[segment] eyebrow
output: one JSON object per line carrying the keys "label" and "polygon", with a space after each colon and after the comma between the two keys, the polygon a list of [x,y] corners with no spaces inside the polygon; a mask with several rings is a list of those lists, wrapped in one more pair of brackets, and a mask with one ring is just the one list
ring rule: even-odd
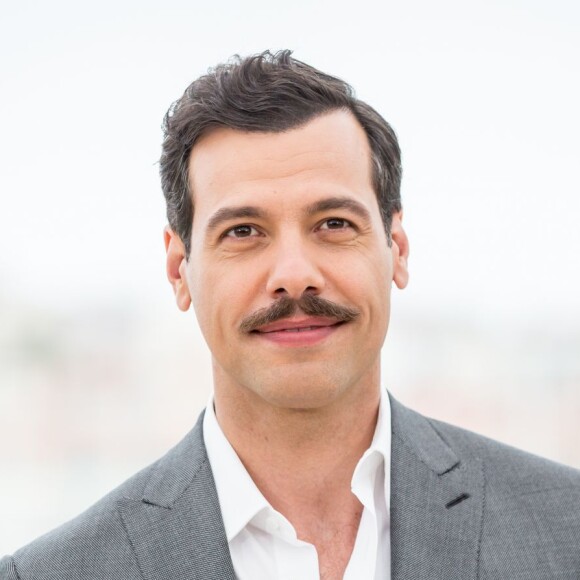
{"label": "eyebrow", "polygon": [[224,222],[241,218],[263,218],[265,214],[262,210],[254,206],[241,206],[239,207],[224,207],[215,212],[208,222],[208,224],[206,228],[207,232],[211,232],[220,226]]}
{"label": "eyebrow", "polygon": [[349,197],[330,197],[313,203],[306,208],[306,211],[308,215],[325,212],[331,210],[337,210],[341,209],[350,211],[356,214],[360,217],[368,222],[372,220],[369,212],[363,204]]}

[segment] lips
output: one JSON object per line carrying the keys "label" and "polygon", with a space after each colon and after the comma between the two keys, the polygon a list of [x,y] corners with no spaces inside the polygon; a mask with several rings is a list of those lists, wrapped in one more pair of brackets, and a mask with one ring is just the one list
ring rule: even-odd
{"label": "lips", "polygon": [[261,326],[251,332],[255,338],[277,348],[312,348],[324,342],[341,328],[344,322],[335,318],[315,317],[308,317],[306,318],[295,318],[285,319]]}
{"label": "lips", "polygon": [[320,317],[308,317],[310,318],[296,319],[287,319],[264,325],[256,329],[254,332],[265,334],[277,332],[286,332],[290,333],[305,332],[336,325],[342,322],[335,319]]}

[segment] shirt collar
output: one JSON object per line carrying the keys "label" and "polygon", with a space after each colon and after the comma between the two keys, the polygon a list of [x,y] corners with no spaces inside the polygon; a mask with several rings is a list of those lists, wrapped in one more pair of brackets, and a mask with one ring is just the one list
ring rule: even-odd
{"label": "shirt collar", "polygon": [[217,421],[214,409],[213,395],[211,395],[204,415],[203,428],[204,442],[214,478],[226,534],[229,543],[255,516],[270,506],[251,478],[238,456],[225,436]]}
{"label": "shirt collar", "polygon": [[[261,512],[273,509],[254,483],[243,464],[227,439],[217,421],[214,408],[213,394],[211,395],[204,415],[203,432],[206,449],[213,474],[228,543],[234,538]],[[385,391],[381,388],[378,418],[372,442],[359,461],[354,471],[351,486],[359,498],[368,496],[368,503],[363,500],[364,505],[372,504],[371,496],[379,465],[384,467],[384,499],[387,509],[390,510],[390,463],[391,441],[391,412],[389,399]]]}
{"label": "shirt collar", "polygon": [[374,499],[375,481],[379,474],[379,468],[383,470],[381,481],[384,486],[384,500],[387,510],[390,510],[390,474],[391,452],[391,411],[389,398],[385,390],[381,387],[378,416],[373,439],[370,446],[365,452],[357,464],[351,482],[351,489],[367,508],[374,505]]}

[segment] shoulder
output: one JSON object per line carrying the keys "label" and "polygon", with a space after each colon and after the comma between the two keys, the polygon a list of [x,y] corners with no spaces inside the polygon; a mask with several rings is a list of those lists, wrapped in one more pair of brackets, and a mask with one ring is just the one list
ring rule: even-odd
{"label": "shoulder", "polygon": [[555,571],[562,572],[562,578],[573,577],[564,573],[577,574],[580,569],[580,513],[577,508],[580,503],[580,471],[453,426],[431,419],[430,423],[440,436],[464,462],[475,459],[482,464],[484,483],[483,516],[480,547],[481,569],[493,577],[502,577],[508,569],[534,571],[538,578],[556,577]]}
{"label": "shoulder", "polygon": [[[204,460],[205,454],[199,421],[193,430],[176,446],[164,456],[129,479],[74,519],[53,530],[20,549],[12,556],[0,560],[0,577],[10,579],[75,580],[80,578],[123,579],[141,578],[134,553],[118,506],[128,502],[143,502],[151,489],[168,496],[178,488],[186,486],[185,478],[193,476],[195,470]],[[171,477],[174,472],[180,472],[181,476]]]}
{"label": "shoulder", "polygon": [[543,490],[547,491],[561,489],[567,489],[580,495],[580,470],[550,460],[497,441],[476,433],[433,419],[427,419],[436,432],[455,452],[461,458],[478,458],[483,462],[487,486],[508,492],[512,494],[539,493]]}
{"label": "shoulder", "polygon": [[[113,567],[120,567],[126,572],[135,567],[135,560],[126,539],[121,520],[116,506],[119,500],[126,497],[137,497],[154,466],[150,466],[133,477],[74,519],[45,534],[16,552],[9,563],[14,575],[8,578],[47,578],[68,578],[64,570],[107,570],[114,561]],[[109,575],[113,578],[113,568]]]}
{"label": "shoulder", "polygon": [[486,485],[503,489],[512,493],[534,492],[542,489],[567,488],[580,492],[580,470],[550,460],[516,448],[460,427],[435,419],[424,416],[404,406],[390,395],[393,438],[397,439],[422,460],[443,470],[456,464],[464,463],[474,460],[481,462],[485,473]]}
{"label": "shoulder", "polygon": [[[6,569],[0,564],[0,570],[10,578],[26,580],[30,578],[52,579],[86,577],[91,570],[100,570],[103,578],[114,578],[114,569],[119,569],[125,573],[119,577],[138,578],[138,573],[133,576],[129,572],[135,568],[135,559],[128,543],[117,508],[117,503],[120,499],[129,497],[136,498],[141,496],[145,485],[157,464],[153,464],[131,478],[74,519],[45,534],[21,549],[3,563]],[[75,576],[77,570],[80,575]]]}
{"label": "shoulder", "polygon": [[[441,489],[462,490],[461,498],[472,498],[460,504],[469,514],[461,533],[464,543],[466,530],[471,529],[471,539],[477,538],[476,557],[481,578],[577,578],[580,570],[580,513],[577,508],[580,503],[580,471],[523,451],[461,428],[423,416],[403,406],[391,397],[392,423],[392,517],[395,525],[398,521],[410,525],[406,513],[412,507],[431,507]],[[451,506],[438,504],[437,521],[429,538],[433,545],[441,546],[443,539],[438,534],[443,524],[461,516],[461,512]],[[417,508],[414,518],[423,512]]]}

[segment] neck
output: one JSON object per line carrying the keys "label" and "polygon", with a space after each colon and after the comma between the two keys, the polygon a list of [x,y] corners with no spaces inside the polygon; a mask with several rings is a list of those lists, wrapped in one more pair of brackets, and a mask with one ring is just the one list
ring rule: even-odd
{"label": "neck", "polygon": [[287,408],[271,404],[251,391],[242,387],[226,388],[224,384],[216,380],[215,391],[216,414],[219,424],[257,486],[271,505],[292,521],[307,512],[322,518],[328,510],[335,509],[338,501],[351,495],[350,486],[352,475],[358,461],[372,441],[378,415],[379,397],[379,368],[370,377],[347,389],[339,396],[324,405],[311,408]]}

